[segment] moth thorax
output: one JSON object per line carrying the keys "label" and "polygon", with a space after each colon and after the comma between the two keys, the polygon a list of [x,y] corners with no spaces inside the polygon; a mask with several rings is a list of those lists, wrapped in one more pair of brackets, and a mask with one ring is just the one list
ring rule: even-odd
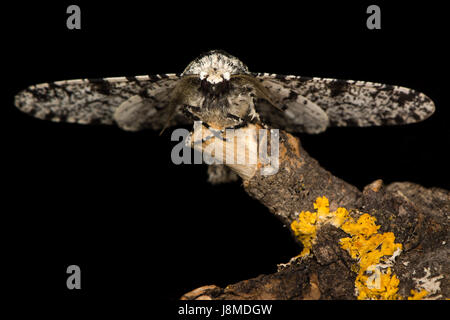
{"label": "moth thorax", "polygon": [[184,69],[183,75],[198,75],[201,80],[206,80],[208,83],[215,84],[230,80],[231,75],[237,74],[248,73],[248,68],[238,59],[222,51],[210,51],[191,62],[185,70]]}

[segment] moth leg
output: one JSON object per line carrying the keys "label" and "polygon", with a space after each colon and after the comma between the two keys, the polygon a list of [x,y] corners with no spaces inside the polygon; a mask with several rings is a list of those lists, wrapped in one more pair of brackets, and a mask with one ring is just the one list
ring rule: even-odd
{"label": "moth leg", "polygon": [[223,137],[223,130],[217,130],[211,127],[206,123],[201,123],[214,135],[208,137],[204,139],[206,141],[214,137],[215,137],[223,141],[227,141],[226,138]]}
{"label": "moth leg", "polygon": [[247,126],[249,123],[248,121],[242,120],[244,121],[234,126],[228,127],[227,127],[222,131],[225,131],[231,129],[239,129]]}
{"label": "moth leg", "polygon": [[[222,132],[214,129],[210,127],[207,123],[203,122],[202,121],[202,126],[208,129],[212,134],[202,138],[200,141],[200,139],[193,142],[194,144],[198,144],[206,142],[211,139],[215,137],[224,141],[225,141],[223,137],[221,136]],[[195,115],[191,114],[188,117],[194,121],[201,121],[200,118]]]}
{"label": "moth leg", "polygon": [[238,122],[236,125],[224,128],[223,132],[228,129],[239,129],[247,126],[251,123],[255,123],[262,124],[258,114],[256,112],[254,108],[249,111],[249,113],[243,118],[230,113],[227,113],[227,117],[237,120]]}

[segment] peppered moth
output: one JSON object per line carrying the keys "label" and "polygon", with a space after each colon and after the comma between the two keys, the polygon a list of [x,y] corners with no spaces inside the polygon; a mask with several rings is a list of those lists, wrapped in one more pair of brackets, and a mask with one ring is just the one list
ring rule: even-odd
{"label": "peppered moth", "polygon": [[214,50],[202,55],[190,63],[183,73],[145,76],[70,80],[32,85],[15,96],[15,104],[20,110],[41,119],[87,124],[115,124],[125,130],[135,131],[145,129],[160,130],[168,126],[189,124],[194,120],[200,120],[209,127],[220,130],[244,126],[249,123],[258,123],[292,132],[321,133],[329,126],[370,126],[404,124],[422,121],[434,113],[434,103],[425,94],[404,87],[361,81],[341,80],[261,73],[251,73],[240,60],[222,51]]}

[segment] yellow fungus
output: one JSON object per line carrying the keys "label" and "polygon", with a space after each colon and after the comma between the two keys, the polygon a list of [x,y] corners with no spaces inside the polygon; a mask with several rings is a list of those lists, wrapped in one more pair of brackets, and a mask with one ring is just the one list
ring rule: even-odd
{"label": "yellow fungus", "polygon": [[315,224],[317,220],[317,213],[312,213],[308,211],[302,211],[299,215],[298,220],[296,220],[291,223],[291,228],[294,232],[295,236],[301,241],[304,247],[303,251],[300,254],[300,256],[307,256],[310,252],[313,242],[316,236],[316,228]]}
{"label": "yellow fungus", "polygon": [[407,300],[420,300],[422,299],[430,293],[427,290],[423,289],[421,291],[417,291],[413,289],[411,292],[412,296],[407,298],[409,299]]}
{"label": "yellow fungus", "polygon": [[380,227],[375,225],[376,218],[371,216],[368,214],[363,214],[356,223],[353,219],[350,219],[342,225],[342,230],[351,235],[358,235],[369,236],[377,232]]}
{"label": "yellow fungus", "polygon": [[[346,232],[350,237],[340,239],[340,246],[349,253],[351,257],[358,262],[350,268],[357,274],[355,285],[359,299],[381,299],[385,300],[402,299],[398,292],[399,279],[392,273],[391,268],[382,264],[389,262],[389,257],[393,256],[396,251],[402,249],[402,245],[395,242],[395,236],[392,232],[378,233],[380,226],[376,225],[376,218],[366,213],[362,214],[356,221],[345,208],[338,208],[335,212],[330,212],[328,199],[324,196],[316,199],[314,206],[315,212],[303,211],[299,214],[298,219],[292,222],[291,227],[295,235],[302,243],[304,248],[299,256],[303,257],[309,255],[316,238],[318,228],[323,224],[330,223]],[[423,290],[419,292],[412,290],[412,296],[407,299],[420,299],[429,294]]]}
{"label": "yellow fungus", "polygon": [[324,196],[321,198],[322,197],[317,198],[315,203],[314,204],[314,209],[317,209],[319,216],[325,216],[329,214],[329,203],[328,199]]}

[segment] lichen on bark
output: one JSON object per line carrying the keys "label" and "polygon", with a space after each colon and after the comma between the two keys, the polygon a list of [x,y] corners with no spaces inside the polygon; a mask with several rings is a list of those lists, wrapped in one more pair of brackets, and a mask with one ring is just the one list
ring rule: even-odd
{"label": "lichen on bark", "polygon": [[[450,192],[439,188],[426,188],[410,182],[398,182],[385,186],[381,180],[377,180],[365,187],[363,191],[336,177],[325,169],[303,149],[298,138],[286,132],[280,131],[279,169],[275,175],[261,175],[257,169],[252,176],[243,179],[243,187],[247,194],[262,203],[288,227],[296,220],[300,211],[314,210],[313,205],[317,198],[324,196],[328,198],[330,210],[334,211],[343,206],[355,215],[366,213],[375,218],[381,233],[394,233],[396,242],[402,246],[402,253],[394,258],[390,271],[399,279],[397,295],[402,298],[415,297],[430,299],[442,299],[450,297],[450,284],[448,280],[450,269],[448,261],[449,245],[449,231],[448,224],[450,209]],[[221,288],[213,285],[196,289],[201,294],[187,293],[182,299],[285,299],[356,299],[358,295],[355,289],[355,261],[340,244],[341,239],[349,236],[343,230],[331,224],[326,224],[317,230],[316,238],[307,257],[293,259],[287,263],[280,263],[278,272],[243,281]]]}

